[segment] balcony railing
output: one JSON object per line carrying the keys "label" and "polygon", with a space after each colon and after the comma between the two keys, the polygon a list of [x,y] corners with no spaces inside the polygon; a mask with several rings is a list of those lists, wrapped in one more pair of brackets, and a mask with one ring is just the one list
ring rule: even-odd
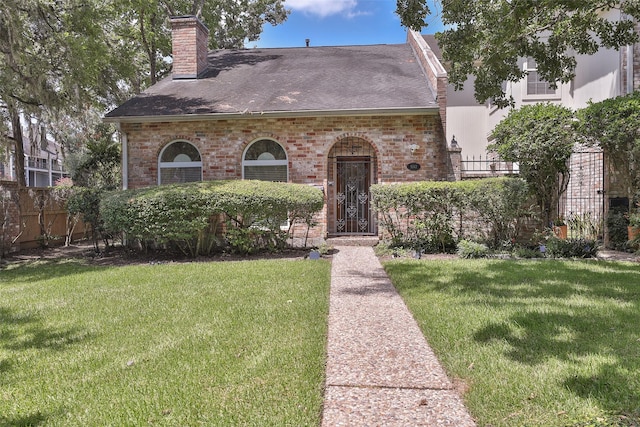
{"label": "balcony railing", "polygon": [[49,159],[36,157],[27,157],[27,169],[33,169],[41,171],[62,171],[63,169],[61,164],[56,161],[50,161]]}

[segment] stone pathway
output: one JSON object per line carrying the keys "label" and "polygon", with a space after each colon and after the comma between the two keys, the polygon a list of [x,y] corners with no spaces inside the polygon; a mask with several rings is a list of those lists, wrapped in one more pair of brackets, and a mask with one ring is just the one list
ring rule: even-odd
{"label": "stone pathway", "polygon": [[422,334],[416,322],[388,278],[371,247],[355,246],[339,246],[333,258],[331,285],[325,398],[322,427],[349,426],[475,426],[463,403]]}

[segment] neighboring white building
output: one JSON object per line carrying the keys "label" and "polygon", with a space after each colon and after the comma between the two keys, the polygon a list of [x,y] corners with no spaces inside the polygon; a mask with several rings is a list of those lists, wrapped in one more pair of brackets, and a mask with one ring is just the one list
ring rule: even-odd
{"label": "neighboring white building", "polygon": [[[568,83],[558,85],[557,89],[550,88],[548,83],[539,79],[535,62],[529,58],[522,58],[519,63],[523,70],[528,72],[527,76],[518,82],[507,82],[505,89],[507,96],[511,96],[515,103],[514,108],[540,102],[558,103],[575,111],[587,106],[589,101],[596,102],[630,93],[640,88],[640,43],[617,50],[603,48],[593,55],[576,55],[575,79]],[[445,65],[436,38],[432,35],[421,35],[410,31],[409,39],[419,40],[426,57],[435,58],[436,65],[432,67],[423,67],[428,75],[435,75],[432,70],[443,70],[436,76],[446,88],[438,91],[438,102],[447,106],[440,113],[443,117],[446,139],[451,146],[461,147],[460,179],[464,179],[518,172],[517,165],[499,161],[495,154],[487,151],[492,131],[498,123],[510,113],[510,108],[500,109],[488,102],[481,104],[474,98],[474,81],[473,76],[466,81],[462,90],[457,91],[448,82]],[[597,227],[596,235],[603,237],[604,222],[608,209],[615,206],[627,206],[626,198],[615,183],[615,176],[609,173],[603,153],[596,149],[585,149],[573,154],[570,162],[571,176],[568,187],[558,204],[558,215],[586,219]],[[615,20],[626,19],[617,11],[611,11],[608,19]],[[636,22],[636,28],[640,33],[640,25]]]}
{"label": "neighboring white building", "polygon": [[[520,62],[522,69],[528,71],[528,76],[518,82],[509,82],[506,86],[506,94],[513,97],[516,109],[528,104],[540,102],[549,102],[561,104],[574,110],[586,107],[589,101],[597,102],[629,93],[640,86],[640,49],[636,46],[625,48],[619,51],[611,49],[602,49],[594,55],[577,55],[576,77],[570,82],[558,85],[557,89],[551,89],[548,84],[538,78],[535,62],[529,58],[522,58]],[[446,138],[450,143],[454,137],[461,149],[463,161],[473,158],[486,158],[488,154],[486,150],[492,130],[509,112],[509,108],[499,109],[489,103],[479,104],[474,97],[474,81],[471,77],[465,84],[463,89],[459,91],[454,90],[453,86],[449,85],[446,97]],[[443,60],[434,35],[423,35],[424,39],[437,58]],[[619,11],[611,11],[610,20],[623,19]],[[627,67],[627,62],[633,66]]]}
{"label": "neighboring white building", "polygon": [[[64,170],[62,156],[58,148],[57,144],[47,139],[45,143],[40,143],[32,144],[27,136],[25,139],[24,146],[25,158],[24,162],[25,168],[25,178],[27,187],[44,187],[53,186],[58,179],[69,176],[69,174]],[[0,180],[16,181],[15,162],[14,152],[9,152],[4,156],[0,157]]]}

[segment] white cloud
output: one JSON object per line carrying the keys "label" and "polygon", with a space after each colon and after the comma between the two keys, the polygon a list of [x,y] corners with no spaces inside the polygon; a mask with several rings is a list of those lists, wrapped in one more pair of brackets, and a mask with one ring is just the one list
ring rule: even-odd
{"label": "white cloud", "polygon": [[324,17],[335,14],[344,14],[350,17],[357,16],[358,14],[355,10],[357,4],[357,0],[286,0],[286,6],[294,10],[317,15]]}

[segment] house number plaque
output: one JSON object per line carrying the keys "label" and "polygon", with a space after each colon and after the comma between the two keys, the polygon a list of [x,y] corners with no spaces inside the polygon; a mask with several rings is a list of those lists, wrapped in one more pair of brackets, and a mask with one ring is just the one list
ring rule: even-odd
{"label": "house number plaque", "polygon": [[421,168],[420,164],[416,163],[411,163],[407,164],[407,169],[411,171],[417,171]]}

